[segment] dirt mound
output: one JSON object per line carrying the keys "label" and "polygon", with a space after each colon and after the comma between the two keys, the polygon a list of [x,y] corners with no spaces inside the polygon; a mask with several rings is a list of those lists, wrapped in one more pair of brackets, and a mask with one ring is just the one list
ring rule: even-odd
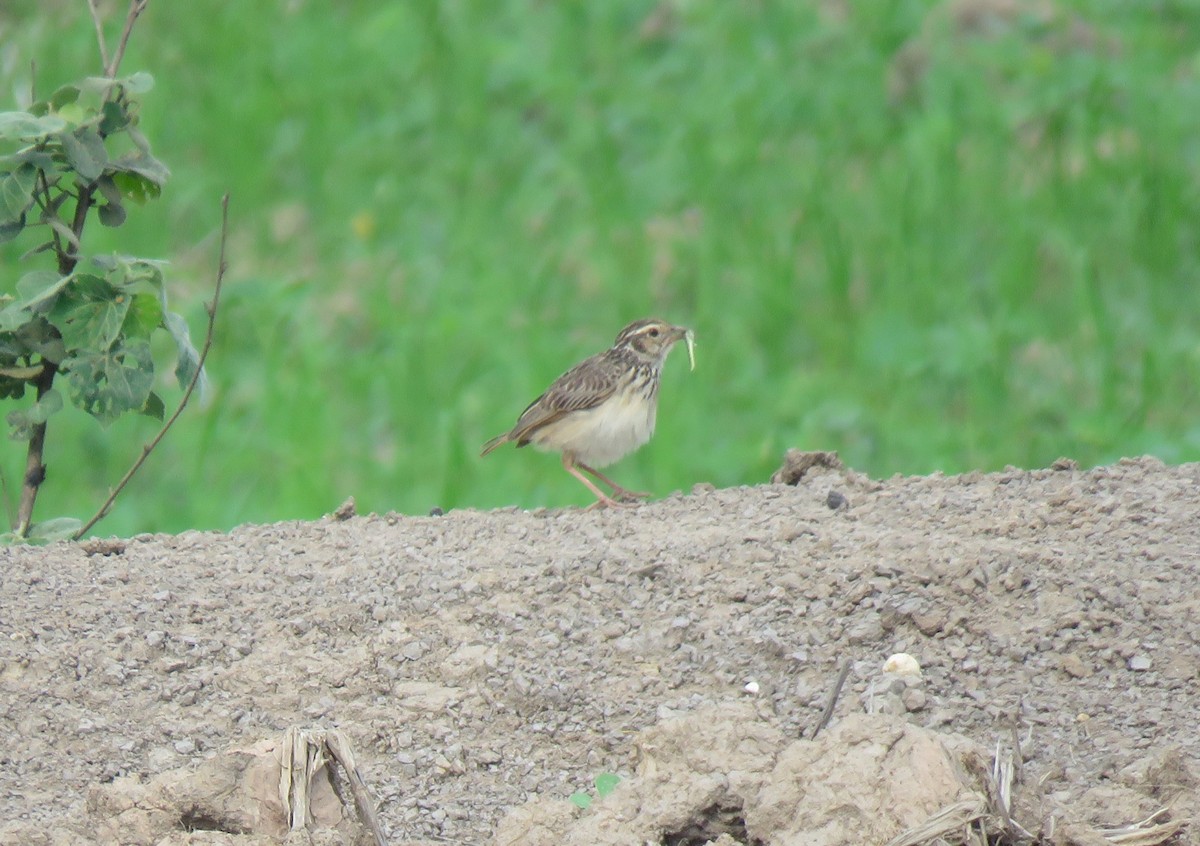
{"label": "dirt mound", "polygon": [[[1166,809],[1151,825],[1196,815],[1199,736],[1194,727],[1200,677],[1200,465],[1168,467],[1148,458],[1084,472],[1063,461],[1056,470],[873,481],[822,458],[780,484],[677,495],[633,510],[452,512],[440,517],[373,516],[133,539],[109,544],[4,550],[0,587],[0,724],[14,741],[0,755],[0,844],[121,842],[101,829],[85,797],[182,768],[190,772],[218,753],[267,740],[298,724],[337,727],[350,740],[391,842],[498,843],[530,809],[553,808],[563,838],[615,821],[629,796],[664,802],[658,823],[632,815],[620,819],[681,843],[815,843],[787,811],[798,801],[764,777],[796,758],[784,781],[793,784],[820,767],[805,795],[816,795],[842,771],[822,745],[860,728],[867,708],[892,720],[866,733],[929,730],[943,746],[961,735],[991,758],[999,743],[1017,766],[1013,816],[1032,830],[1075,843]],[[770,769],[703,770],[742,747],[770,740]],[[898,651],[913,654],[923,669],[921,685],[880,683],[880,666]],[[585,811],[563,801],[605,771],[623,776],[622,785]],[[827,732],[809,741],[842,666],[851,668]],[[646,745],[671,740],[677,753],[707,757],[689,771]],[[231,844],[248,834],[179,828],[178,836]],[[687,724],[700,716],[712,723],[713,748],[698,730],[689,753]],[[685,787],[646,779],[650,761]],[[1200,842],[1191,828],[1173,842]]]}
{"label": "dirt mound", "polygon": [[889,716],[853,714],[815,741],[792,740],[757,715],[751,705],[722,705],[668,720],[639,735],[637,772],[588,814],[576,819],[571,803],[537,800],[507,816],[497,831],[496,846],[625,846],[630,843],[704,844],[724,836],[742,844],[808,844],[818,846],[883,843],[972,794],[968,777],[953,752],[938,735]]}

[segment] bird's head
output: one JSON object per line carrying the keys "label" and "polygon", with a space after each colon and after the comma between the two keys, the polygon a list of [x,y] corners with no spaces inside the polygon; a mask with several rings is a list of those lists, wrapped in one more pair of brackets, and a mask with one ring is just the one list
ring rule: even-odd
{"label": "bird's head", "polygon": [[671,324],[659,319],[650,318],[636,321],[625,327],[618,335],[614,343],[614,349],[621,348],[628,349],[643,360],[659,364],[663,362],[673,346],[682,339],[686,342],[691,366],[694,370],[694,349],[693,334],[691,330]]}

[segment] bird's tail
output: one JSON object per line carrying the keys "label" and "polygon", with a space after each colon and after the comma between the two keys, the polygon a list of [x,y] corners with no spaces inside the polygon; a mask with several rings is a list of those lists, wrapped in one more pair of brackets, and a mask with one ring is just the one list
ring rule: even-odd
{"label": "bird's tail", "polygon": [[482,457],[487,455],[495,449],[511,440],[511,432],[507,432],[487,441],[483,446],[480,455]]}

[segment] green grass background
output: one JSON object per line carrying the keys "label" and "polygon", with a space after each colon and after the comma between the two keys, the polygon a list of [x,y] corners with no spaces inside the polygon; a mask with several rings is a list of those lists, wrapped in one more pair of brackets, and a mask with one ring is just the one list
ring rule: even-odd
{"label": "green grass background", "polygon": [[[89,249],[171,259],[174,299],[200,337],[214,269],[220,194],[232,191],[230,269],[211,362],[209,404],[191,408],[96,532],[126,534],[320,516],[354,494],[362,511],[583,504],[591,497],[547,455],[506,450],[480,461],[477,451],[568,365],[606,346],[627,320],[655,314],[695,328],[699,368],[692,374],[678,351],[667,364],[656,439],[613,471],[622,484],[663,494],[706,480],[721,486],[765,481],[788,447],[838,450],[848,464],[875,475],[1043,466],[1064,454],[1088,466],[1147,452],[1173,463],[1200,459],[1200,5],[1190,0],[1019,3],[1013,15],[991,2],[800,2],[500,0],[153,2],[133,33],[123,71],[149,70],[158,84],[145,99],[143,128],[174,175],[161,201],[133,211],[124,229],[86,232]],[[29,91],[31,59],[41,93],[100,68],[84,0],[26,1],[0,5],[0,86],[13,109]],[[155,428],[146,420],[123,420],[106,430],[71,408],[52,419],[40,516],[89,515]],[[24,444],[7,442],[0,458],[10,492],[21,478]],[[3,251],[4,286],[35,265],[16,263],[28,243]]]}

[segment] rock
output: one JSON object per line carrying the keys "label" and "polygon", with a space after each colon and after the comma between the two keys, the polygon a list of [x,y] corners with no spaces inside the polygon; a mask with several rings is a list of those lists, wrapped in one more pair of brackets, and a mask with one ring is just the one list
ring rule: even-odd
{"label": "rock", "polygon": [[1073,678],[1080,679],[1090,677],[1093,673],[1092,669],[1088,666],[1076,655],[1072,653],[1068,653],[1059,657],[1059,666],[1066,674]]}
{"label": "rock", "polygon": [[918,688],[906,688],[901,695],[901,701],[907,711],[911,713],[920,711],[925,709],[928,703],[928,698],[924,691]]}
{"label": "rock", "polygon": [[835,452],[820,451],[814,452],[807,452],[796,449],[790,449],[786,452],[783,465],[772,474],[770,481],[775,484],[797,485],[812,468],[817,467],[838,471],[843,470],[844,466]]}
{"label": "rock", "polygon": [[884,636],[884,630],[878,614],[872,613],[853,622],[847,629],[845,635],[851,645],[859,645],[876,642]]}
{"label": "rock", "polygon": [[913,623],[921,633],[927,636],[933,636],[942,630],[948,619],[945,613],[938,611],[932,611],[928,612],[917,612],[912,614],[911,618]]}
{"label": "rock", "polygon": [[839,491],[831,489],[826,496],[826,506],[832,510],[840,510],[849,508],[849,502],[845,495]]}

